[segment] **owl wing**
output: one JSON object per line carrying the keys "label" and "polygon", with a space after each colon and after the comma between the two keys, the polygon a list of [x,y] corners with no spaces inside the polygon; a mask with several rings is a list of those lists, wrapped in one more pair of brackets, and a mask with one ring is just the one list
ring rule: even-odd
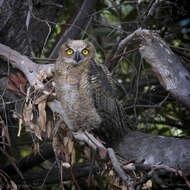
{"label": "owl wing", "polygon": [[105,130],[104,136],[108,136],[103,138],[111,141],[109,133],[110,134],[111,134],[115,133],[114,137],[118,137],[117,133],[118,134],[123,131],[124,127],[125,129],[125,124],[123,120],[123,113],[122,108],[116,98],[115,93],[115,88],[111,74],[108,70],[106,66],[103,65],[98,63],[94,60],[93,59],[90,61],[89,68],[89,82],[91,87],[91,91],[95,108],[102,119],[102,123],[100,127],[101,129]]}

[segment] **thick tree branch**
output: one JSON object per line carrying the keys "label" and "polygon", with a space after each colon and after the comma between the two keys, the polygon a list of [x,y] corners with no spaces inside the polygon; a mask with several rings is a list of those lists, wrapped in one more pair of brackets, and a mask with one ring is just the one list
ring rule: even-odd
{"label": "thick tree branch", "polygon": [[28,80],[31,86],[34,86],[37,80],[37,77],[40,71],[42,71],[49,72],[51,69],[52,71],[54,70],[54,66],[53,64],[43,65],[37,64],[33,62],[28,58],[27,57],[22,55],[16,51],[12,49],[7,46],[0,43],[0,56],[6,61],[11,63],[13,67],[14,67],[20,70],[24,73]]}
{"label": "thick tree branch", "polygon": [[178,99],[186,106],[190,109],[190,76],[189,72],[185,69],[180,60],[172,51],[169,47],[159,36],[152,32],[148,30],[146,30],[138,29],[130,35],[121,41],[121,42],[118,47],[118,52],[119,52],[129,43],[133,43],[136,41],[140,42],[140,46],[139,50],[141,54],[142,57],[151,65],[153,70],[158,78],[162,86],[174,96]]}
{"label": "thick tree branch", "polygon": [[[154,165],[160,164],[160,163],[169,167],[174,168],[178,170],[181,170],[184,175],[190,175],[190,140],[188,139],[180,139],[171,137],[157,136],[150,134],[146,134],[139,132],[131,132],[127,134],[124,137],[114,148],[116,151],[118,153],[123,157],[128,160],[135,160],[135,162],[138,166],[137,170],[144,170],[144,168],[148,168],[148,170]],[[140,163],[141,167],[139,167]]]}

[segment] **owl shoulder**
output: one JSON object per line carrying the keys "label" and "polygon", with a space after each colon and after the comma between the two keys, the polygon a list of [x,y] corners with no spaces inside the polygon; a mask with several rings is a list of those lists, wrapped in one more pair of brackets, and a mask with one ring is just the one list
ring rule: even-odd
{"label": "owl shoulder", "polygon": [[92,59],[91,60],[89,66],[89,81],[92,85],[95,90],[100,93],[106,96],[111,97],[115,97],[115,88],[111,74],[105,65],[98,63],[96,60]]}

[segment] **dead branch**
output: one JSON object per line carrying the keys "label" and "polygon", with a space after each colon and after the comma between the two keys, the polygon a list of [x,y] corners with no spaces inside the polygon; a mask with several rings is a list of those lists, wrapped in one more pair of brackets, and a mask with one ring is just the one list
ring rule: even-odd
{"label": "dead branch", "polygon": [[16,51],[12,49],[7,46],[0,43],[0,55],[5,61],[10,62],[12,66],[18,69],[24,73],[28,80],[31,86],[34,86],[37,80],[37,78],[39,71],[43,71],[48,73],[49,72],[54,70],[54,65],[52,64],[45,65],[39,64],[37,64],[33,62],[28,58],[27,57],[22,55]]}
{"label": "dead branch", "polygon": [[161,2],[162,4],[163,0],[155,0],[155,1],[152,5],[149,11],[147,16],[153,16],[154,13],[156,9],[160,4]]}
{"label": "dead branch", "polygon": [[138,29],[120,42],[117,52],[119,52],[129,43],[131,43],[137,41],[139,42],[139,50],[142,57],[151,65],[153,70],[160,82],[162,86],[174,96],[178,99],[186,106],[190,109],[190,75],[189,73],[182,64],[179,58],[175,55],[167,44],[156,34],[151,31],[148,30]]}
{"label": "dead branch", "polygon": [[118,154],[127,160],[135,160],[135,166],[138,171],[150,171],[154,165],[158,165],[160,163],[174,169],[182,171],[183,175],[186,176],[190,175],[190,139],[182,139],[171,137],[158,136],[150,134],[140,133],[142,132],[133,131],[126,134],[120,142],[118,142],[114,149]]}

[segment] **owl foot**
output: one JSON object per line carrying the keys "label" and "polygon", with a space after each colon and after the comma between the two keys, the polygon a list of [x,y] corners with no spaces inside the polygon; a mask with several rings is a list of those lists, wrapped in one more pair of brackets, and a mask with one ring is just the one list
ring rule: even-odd
{"label": "owl foot", "polygon": [[86,131],[84,132],[73,132],[74,137],[78,140],[81,141],[86,142],[92,149],[96,151],[98,150],[99,154],[101,159],[105,159],[107,155],[107,151],[106,147],[91,134]]}
{"label": "owl foot", "polygon": [[79,140],[87,143],[94,151],[98,151],[100,158],[105,160],[105,159],[109,158],[115,171],[120,178],[129,185],[130,188],[128,189],[132,189],[133,183],[134,183],[132,178],[128,175],[125,172],[121,166],[120,162],[119,162],[115,153],[113,149],[111,148],[107,148],[91,134],[86,131],[84,132],[73,132],[74,137]]}

